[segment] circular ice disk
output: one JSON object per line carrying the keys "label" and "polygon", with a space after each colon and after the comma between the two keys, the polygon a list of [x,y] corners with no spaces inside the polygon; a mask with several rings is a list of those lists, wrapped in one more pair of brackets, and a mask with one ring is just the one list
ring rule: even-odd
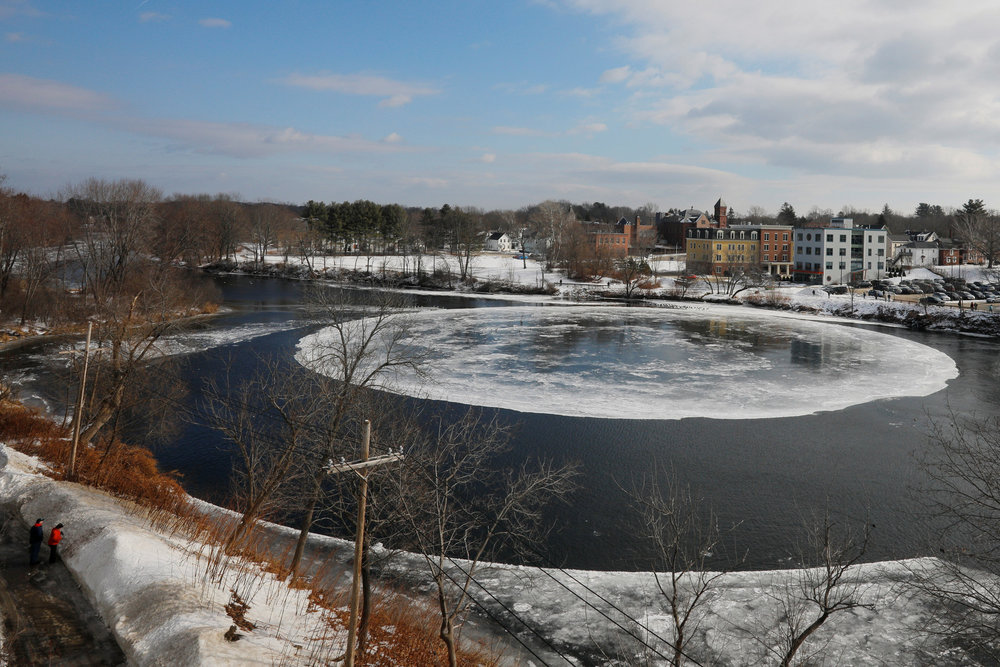
{"label": "circular ice disk", "polygon": [[[942,389],[959,371],[947,354],[913,341],[863,328],[777,316],[771,313],[733,308],[699,310],[587,306],[571,307],[509,307],[422,311],[407,315],[407,347],[426,355],[429,379],[403,373],[391,381],[391,391],[425,398],[537,413],[621,419],[678,419],[688,417],[745,419],[795,416],[839,409],[879,399],[928,395]],[[331,332],[324,329],[301,340],[297,358],[306,365]]]}

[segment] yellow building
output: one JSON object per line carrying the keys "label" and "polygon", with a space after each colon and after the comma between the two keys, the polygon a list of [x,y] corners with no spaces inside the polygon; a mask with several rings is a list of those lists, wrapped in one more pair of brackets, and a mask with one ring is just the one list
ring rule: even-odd
{"label": "yellow building", "polygon": [[688,271],[695,274],[730,275],[735,271],[761,267],[759,231],[755,229],[737,228],[693,228],[687,230],[686,247]]}

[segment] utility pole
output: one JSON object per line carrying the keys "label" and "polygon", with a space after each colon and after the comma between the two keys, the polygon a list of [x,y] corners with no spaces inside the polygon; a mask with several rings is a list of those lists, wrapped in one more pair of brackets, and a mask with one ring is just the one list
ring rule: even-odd
{"label": "utility pole", "polygon": [[401,452],[369,459],[371,428],[370,420],[364,420],[363,427],[361,449],[361,457],[359,461],[350,463],[330,464],[328,471],[335,474],[354,470],[360,476],[360,487],[352,585],[350,603],[350,615],[347,645],[344,658],[345,667],[353,667],[355,659],[355,648],[360,601],[361,572],[364,547],[368,470],[373,467],[386,463],[402,460],[403,456]]}
{"label": "utility pole", "polygon": [[92,322],[88,321],[88,324],[82,374],[74,415],[73,435],[68,470],[68,478],[74,482],[76,478],[75,463],[79,439],[82,417],[83,402],[85,393],[85,387],[89,361],[89,353],[91,341],[92,327]]}

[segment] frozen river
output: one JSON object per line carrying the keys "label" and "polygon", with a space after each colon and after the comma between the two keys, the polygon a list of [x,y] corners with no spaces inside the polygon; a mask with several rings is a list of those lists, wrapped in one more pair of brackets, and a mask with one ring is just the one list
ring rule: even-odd
{"label": "frozen river", "polygon": [[[459,414],[462,402],[492,406],[503,419],[518,425],[512,462],[530,456],[579,461],[585,471],[581,491],[552,514],[557,526],[546,546],[547,563],[595,569],[645,569],[649,550],[633,538],[633,527],[622,489],[653,470],[671,471],[730,532],[716,557],[723,563],[745,552],[747,568],[794,566],[805,518],[829,505],[838,521],[875,523],[871,560],[927,553],[925,532],[911,510],[923,477],[913,457],[928,449],[927,424],[949,410],[995,414],[1000,406],[1000,346],[992,340],[873,327],[786,320],[740,308],[691,312],[631,308],[538,306],[445,296],[419,297],[411,329],[411,344],[427,346],[435,356],[435,382],[424,387],[400,384],[401,401],[417,401],[433,414]],[[323,328],[299,318],[302,283],[228,277],[217,279],[232,311],[175,338],[172,349],[184,355],[194,405],[203,377],[221,373],[230,357],[248,368],[259,353],[304,354]],[[194,422],[158,454],[165,467],[180,470],[190,492],[217,501],[224,499],[231,454],[215,432]],[[62,397],[43,381],[51,350],[29,349],[3,361],[33,374],[36,388],[53,403]]]}
{"label": "frozen river", "polygon": [[[959,373],[953,360],[946,354],[922,344],[869,329],[859,329],[734,307],[638,307],[573,305],[545,307],[527,306],[420,312],[404,316],[408,337],[402,342],[427,361],[428,377],[411,373],[395,378],[392,389],[400,394],[542,414],[617,419],[677,419],[691,417],[742,419],[784,417],[841,409],[879,399],[928,395],[941,390]],[[297,359],[307,363],[336,331],[324,329],[301,340]]]}

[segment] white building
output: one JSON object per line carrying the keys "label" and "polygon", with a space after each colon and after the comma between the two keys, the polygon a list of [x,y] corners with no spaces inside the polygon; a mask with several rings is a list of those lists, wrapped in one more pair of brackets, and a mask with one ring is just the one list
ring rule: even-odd
{"label": "white building", "polygon": [[885,275],[887,265],[888,231],[884,228],[855,227],[852,218],[833,218],[827,227],[807,228],[795,228],[794,233],[794,276],[796,280],[825,285],[832,284],[843,284],[853,281],[880,278]]}
{"label": "white building", "polygon": [[513,243],[508,234],[501,232],[491,232],[486,235],[485,249],[489,251],[510,252],[513,247]]}

